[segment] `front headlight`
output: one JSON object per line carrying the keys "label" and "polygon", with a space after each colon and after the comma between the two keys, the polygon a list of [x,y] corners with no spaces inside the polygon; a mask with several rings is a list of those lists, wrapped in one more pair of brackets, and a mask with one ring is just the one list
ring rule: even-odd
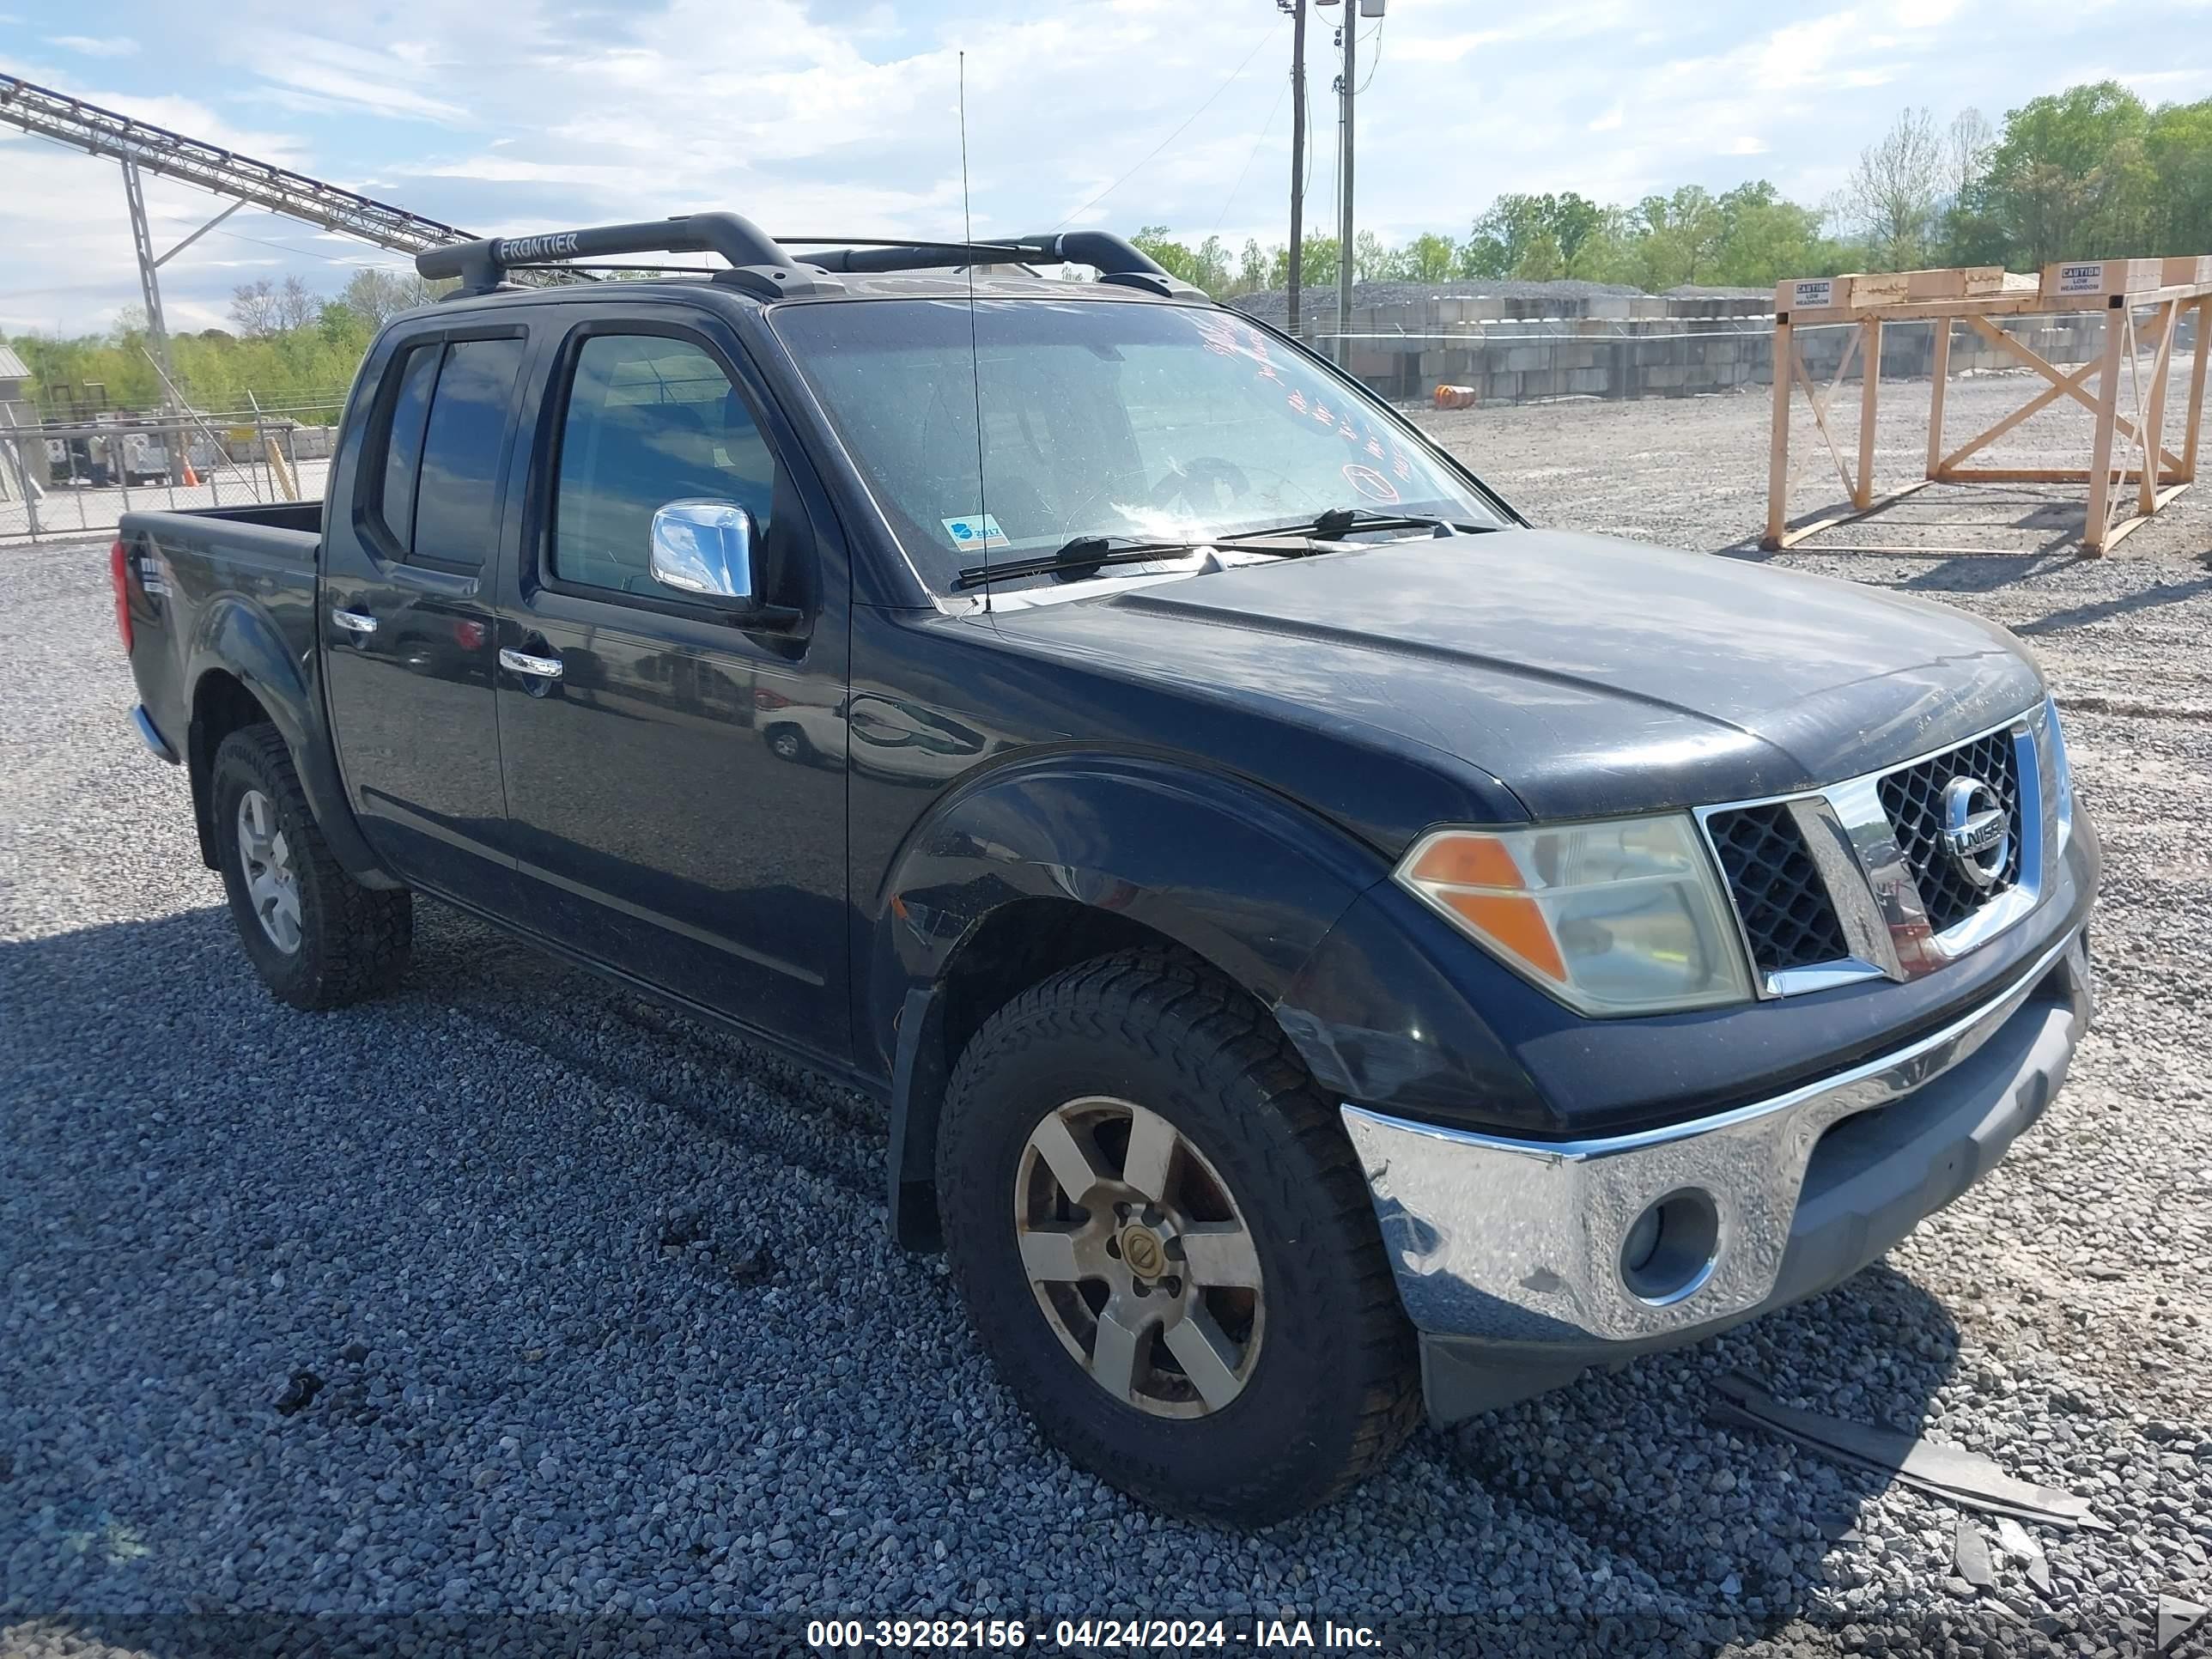
{"label": "front headlight", "polygon": [[1395,871],[1395,879],[1551,994],[1585,1014],[1626,1016],[1748,1000],[1753,994],[1748,971],[1717,870],[1687,815],[1669,815],[1515,830],[1439,830],[1418,841]]}
{"label": "front headlight", "polygon": [[2055,699],[2046,699],[2045,717],[2052,765],[2055,820],[2059,844],[2063,848],[2072,830],[2075,801],[2069,762]]}

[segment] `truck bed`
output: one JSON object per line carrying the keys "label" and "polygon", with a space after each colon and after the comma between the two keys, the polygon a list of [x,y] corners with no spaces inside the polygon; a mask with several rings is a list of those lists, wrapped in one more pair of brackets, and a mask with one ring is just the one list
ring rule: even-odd
{"label": "truck bed", "polygon": [[209,656],[251,678],[253,690],[281,723],[311,720],[302,665],[313,661],[322,502],[309,501],[125,513],[118,527],[120,602],[129,615],[131,665],[143,709],[172,755],[183,756],[197,686]]}
{"label": "truck bed", "polygon": [[259,502],[213,507],[135,512],[125,514],[125,524],[135,522],[143,526],[174,521],[200,525],[219,523],[278,530],[319,539],[324,507],[321,500],[298,501]]}

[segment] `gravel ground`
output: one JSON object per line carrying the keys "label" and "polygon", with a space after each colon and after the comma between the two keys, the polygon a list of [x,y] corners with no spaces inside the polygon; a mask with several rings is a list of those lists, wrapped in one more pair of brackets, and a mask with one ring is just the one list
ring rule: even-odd
{"label": "gravel ground", "polygon": [[[2065,492],[1927,492],[1919,516],[2018,517],[2017,556],[1793,555],[1789,562],[1952,599],[2018,628],[2043,657],[2069,715],[2081,793],[2107,839],[2100,1019],[2053,1110],[1990,1179],[1845,1286],[1727,1336],[1413,1442],[1382,1476],[1322,1515],[1251,1535],[1159,1521],[1068,1467],[1038,1442],[975,1349],[944,1276],[884,1237],[881,1113],[857,1097],[425,904],[404,994],[375,1006],[313,1018],[280,1010],[253,981],[192,842],[182,780],[137,748],[98,548],[11,548],[0,556],[0,1654],[243,1650],[270,1627],[183,1614],[320,1615],[315,1644],[485,1651],[603,1641],[765,1650],[791,1632],[732,1621],[776,1613],[1289,1613],[1384,1623],[1393,1651],[2149,1652],[2160,1592],[2212,1601],[2211,1030],[2212,864],[2202,819],[2212,792],[2212,498],[2194,495],[2098,564],[2056,547]],[[1539,519],[1717,550],[1739,544],[1762,517],[1764,396],[1468,411],[1434,424]],[[1954,1510],[1708,1418],[1711,1378],[1736,1369],[1797,1405],[1929,1433],[2092,1499],[2109,1533],[2038,1531],[2055,1580],[2045,1596],[2000,1552],[1994,1592],[1954,1576]],[[1898,388],[1881,461],[1910,476],[1914,387]],[[1955,392],[1960,422],[2020,394],[2015,380]],[[276,1403],[299,1371],[321,1381],[302,1410]],[[1942,524],[1891,535],[1955,543]]]}

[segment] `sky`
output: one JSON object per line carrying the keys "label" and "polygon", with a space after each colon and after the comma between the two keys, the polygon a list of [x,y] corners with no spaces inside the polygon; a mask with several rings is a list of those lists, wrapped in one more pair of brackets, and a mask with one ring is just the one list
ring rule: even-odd
{"label": "sky", "polygon": [[[776,234],[952,234],[963,217],[959,84],[965,54],[968,193],[976,234],[1164,225],[1186,240],[1286,240],[1291,23],[1272,0],[375,0],[320,8],[294,0],[229,0],[212,8],[0,0],[0,70],[255,157],[286,166],[483,234],[517,234],[716,208],[738,210]],[[1393,241],[1432,228],[1458,236],[1498,192],[1571,190],[1610,203],[1692,182],[1718,190],[1764,176],[1796,200],[1823,202],[1902,107],[1925,105],[1942,121],[1969,104],[1990,118],[2064,83],[2113,77],[2154,103],[2212,96],[2212,1],[1877,0],[1838,9],[1737,0],[1671,6],[1592,0],[1389,0],[1385,17],[1359,21],[1357,222]],[[119,168],[0,125],[0,332],[92,332],[139,299]],[[222,326],[237,285],[293,274],[330,294],[360,265],[403,266],[399,257],[275,216],[242,210],[161,269],[172,330]],[[1309,11],[1314,148],[1307,223],[1334,223],[1334,35],[1346,3]],[[148,179],[155,247],[179,241],[223,205],[189,185]]]}

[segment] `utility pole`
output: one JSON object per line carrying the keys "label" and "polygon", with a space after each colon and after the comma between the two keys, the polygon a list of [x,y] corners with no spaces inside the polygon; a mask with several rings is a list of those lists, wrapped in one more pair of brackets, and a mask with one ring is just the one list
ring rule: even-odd
{"label": "utility pole", "polygon": [[1358,16],[1352,4],[1345,4],[1342,15],[1342,78],[1340,83],[1340,128],[1337,361],[1340,366],[1348,364],[1351,356],[1350,333],[1352,308],[1354,220],[1354,109],[1356,95],[1355,50]]}
{"label": "utility pole", "polygon": [[1306,98],[1304,66],[1306,15],[1305,0],[1278,0],[1279,5],[1285,5],[1293,16],[1293,52],[1290,94],[1293,103],[1290,204],[1290,225],[1287,283],[1288,331],[1294,338],[1299,335],[1303,236]]}

